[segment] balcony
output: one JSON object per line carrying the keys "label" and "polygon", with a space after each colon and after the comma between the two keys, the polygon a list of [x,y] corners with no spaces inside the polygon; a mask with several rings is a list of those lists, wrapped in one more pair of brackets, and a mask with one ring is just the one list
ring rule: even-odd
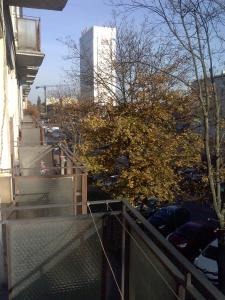
{"label": "balcony", "polygon": [[7,0],[8,5],[21,7],[25,7],[39,9],[58,10],[63,10],[68,0],[44,0],[46,1],[40,0]]}
{"label": "balcony", "polygon": [[[22,126],[22,138],[19,147],[20,166],[18,172],[14,172],[13,183],[10,178],[0,177],[0,196],[4,196],[5,204],[0,206],[0,299],[9,300],[67,300],[71,299],[82,300],[143,300],[148,299],[163,300],[191,300],[208,299],[213,300],[224,299],[224,295],[214,286],[161,235],[134,207],[124,200],[88,201],[86,191],[87,175],[80,162],[73,159],[75,169],[62,161],[62,153],[70,159],[71,153],[60,143],[60,172],[56,174],[51,166],[54,159],[50,154],[50,146],[42,145],[43,140],[41,136],[40,129],[30,116],[25,115]],[[13,186],[14,195],[12,204],[7,200],[10,196],[1,192],[9,186]],[[41,159],[45,161],[49,171],[44,175],[40,175],[40,165]]]}
{"label": "balcony", "polygon": [[30,89],[30,85],[23,85],[23,90],[22,88],[23,92],[23,96],[26,97],[27,97],[29,93],[31,88]]}
{"label": "balcony", "polygon": [[38,67],[20,67],[18,70],[18,74],[20,81],[21,84],[24,85],[30,85],[34,80],[35,79],[38,72]]}
{"label": "balcony", "polygon": [[58,204],[44,205],[46,195],[35,197],[42,200],[41,205],[37,205],[37,201],[29,201],[27,196],[27,200],[19,205],[0,209],[2,213],[2,219],[0,226],[3,236],[3,247],[2,256],[0,250],[0,265],[7,267],[0,270],[2,281],[2,295],[6,294],[4,299],[18,300],[33,299],[31,300],[52,299],[65,300],[69,299],[86,300],[125,300],[163,299],[174,300],[178,299],[189,300],[209,299],[213,300],[224,299],[223,295],[209,282],[170,244],[129,204],[125,201],[99,201],[87,203],[89,210],[88,214],[74,216],[73,206]]}
{"label": "balcony", "polygon": [[24,18],[17,18],[16,39],[16,62],[18,67],[23,69],[30,66],[35,67],[39,67],[43,61],[44,55],[41,51],[40,46],[40,18],[22,17]]}

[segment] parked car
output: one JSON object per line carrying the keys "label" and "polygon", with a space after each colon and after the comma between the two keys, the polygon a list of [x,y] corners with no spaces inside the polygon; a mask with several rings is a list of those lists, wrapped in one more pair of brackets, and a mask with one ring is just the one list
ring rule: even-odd
{"label": "parked car", "polygon": [[48,127],[47,129],[47,133],[51,134],[55,132],[59,131],[59,127],[55,126],[51,127]]}
{"label": "parked car", "polygon": [[98,184],[103,187],[108,187],[108,188],[116,184],[118,180],[119,176],[120,175],[111,175],[111,176],[101,173],[97,173],[99,174],[95,174],[91,176],[89,176],[90,183],[91,182]]}
{"label": "parked car", "polygon": [[201,250],[205,248],[216,236],[216,228],[206,223],[192,222],[187,222],[187,223],[178,228],[175,232],[171,233],[167,238],[169,242],[170,242],[187,258],[191,261],[192,261],[199,255]]}
{"label": "parked car", "polygon": [[59,130],[54,130],[52,133],[52,137],[55,138],[59,138],[60,137],[60,133]]}
{"label": "parked car", "polygon": [[148,221],[155,227],[165,236],[172,232],[177,228],[190,220],[190,213],[187,209],[182,207],[178,205],[169,205],[171,206],[166,206],[161,208],[154,213],[153,215],[148,218]]}
{"label": "parked car", "polygon": [[148,218],[155,213],[158,208],[159,210],[159,200],[155,198],[147,198],[142,201],[138,201],[137,206],[136,204],[136,209],[146,218]]}
{"label": "parked car", "polygon": [[214,241],[210,243],[194,261],[194,265],[205,274],[206,277],[215,284],[218,284],[218,267],[217,263],[218,251],[218,239],[215,239]]}
{"label": "parked car", "polygon": [[200,171],[194,168],[188,168],[178,171],[179,174],[183,176],[184,179],[192,181],[199,182],[202,178],[202,173],[198,172]]}
{"label": "parked car", "polygon": [[66,136],[60,129],[57,129],[53,130],[53,131],[51,135],[53,138],[61,139],[65,139],[66,137]]}
{"label": "parked car", "polygon": [[52,133],[52,128],[48,127],[47,126],[47,131],[48,135],[50,133]]}

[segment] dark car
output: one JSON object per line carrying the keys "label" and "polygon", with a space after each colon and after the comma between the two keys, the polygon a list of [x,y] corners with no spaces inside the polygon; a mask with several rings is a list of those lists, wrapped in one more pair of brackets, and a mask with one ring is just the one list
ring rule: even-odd
{"label": "dark car", "polygon": [[192,261],[199,255],[200,251],[206,247],[215,237],[216,235],[216,231],[215,227],[205,223],[191,222],[189,222],[178,228],[175,232],[171,233],[167,238],[169,242],[170,242],[187,258]]}
{"label": "dark car", "polygon": [[179,174],[182,175],[182,176],[185,180],[197,182],[201,181],[203,175],[198,169],[192,168],[188,168],[178,171]]}
{"label": "dark car", "polygon": [[190,213],[187,209],[177,205],[172,205],[164,207],[163,207],[156,211],[153,215],[148,218],[148,221],[155,227],[165,236],[174,231],[174,230],[190,220]]}
{"label": "dark car", "polygon": [[160,201],[156,198],[147,198],[142,201],[138,201],[136,207],[136,208],[146,219],[148,218],[158,210]]}

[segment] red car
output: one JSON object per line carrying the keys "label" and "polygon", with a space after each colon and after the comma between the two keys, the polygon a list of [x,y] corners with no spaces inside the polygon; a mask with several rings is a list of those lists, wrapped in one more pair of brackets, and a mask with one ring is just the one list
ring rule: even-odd
{"label": "red car", "polygon": [[167,239],[170,242],[187,258],[191,261],[193,261],[199,254],[201,249],[204,249],[216,236],[216,229],[208,224],[195,222],[188,222],[180,227],[174,232],[168,235]]}

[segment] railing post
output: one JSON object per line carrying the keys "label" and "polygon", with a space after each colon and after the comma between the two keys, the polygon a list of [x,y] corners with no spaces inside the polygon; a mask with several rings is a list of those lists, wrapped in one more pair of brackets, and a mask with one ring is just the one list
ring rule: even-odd
{"label": "railing post", "polygon": [[186,287],[187,287],[191,285],[191,275],[190,273],[186,273],[185,278],[185,282],[184,284],[180,284],[179,283],[178,288],[177,290],[179,299],[184,300],[186,299]]}
{"label": "railing post", "polygon": [[10,271],[10,258],[8,254],[9,247],[9,234],[6,226],[7,226],[6,224],[2,224],[1,240],[2,244],[3,264],[3,274],[4,278],[3,279],[4,283],[2,283],[5,290],[4,292],[3,290],[3,296],[8,297],[4,299],[10,299],[10,289],[11,281],[10,279],[11,277],[9,273]]}
{"label": "railing post", "polygon": [[178,287],[177,291],[179,299],[181,300],[185,300],[186,298],[186,291],[185,287],[181,284],[179,284]]}
{"label": "railing post", "polygon": [[123,223],[122,232],[122,261],[121,280],[121,289],[123,297],[124,298],[120,300],[128,300],[129,298],[129,259],[130,261],[129,252],[129,237],[125,229],[129,230],[127,223],[124,216],[124,212],[126,211],[126,207],[124,203],[122,201],[122,225]]}
{"label": "railing post", "polygon": [[63,152],[61,152],[60,157],[60,163],[61,175],[65,175],[65,155],[64,157]]}
{"label": "railing post", "polygon": [[77,214],[77,204],[76,206],[77,202],[77,174],[75,174],[77,173],[73,174],[73,197],[74,209],[74,213],[76,217]]}
{"label": "railing post", "polygon": [[82,194],[82,214],[87,214],[87,173],[85,172],[81,175],[82,177],[82,192],[81,190]]}
{"label": "railing post", "polygon": [[41,126],[40,129],[40,145],[44,145],[45,141],[44,140],[45,135],[44,134],[44,130]]}

